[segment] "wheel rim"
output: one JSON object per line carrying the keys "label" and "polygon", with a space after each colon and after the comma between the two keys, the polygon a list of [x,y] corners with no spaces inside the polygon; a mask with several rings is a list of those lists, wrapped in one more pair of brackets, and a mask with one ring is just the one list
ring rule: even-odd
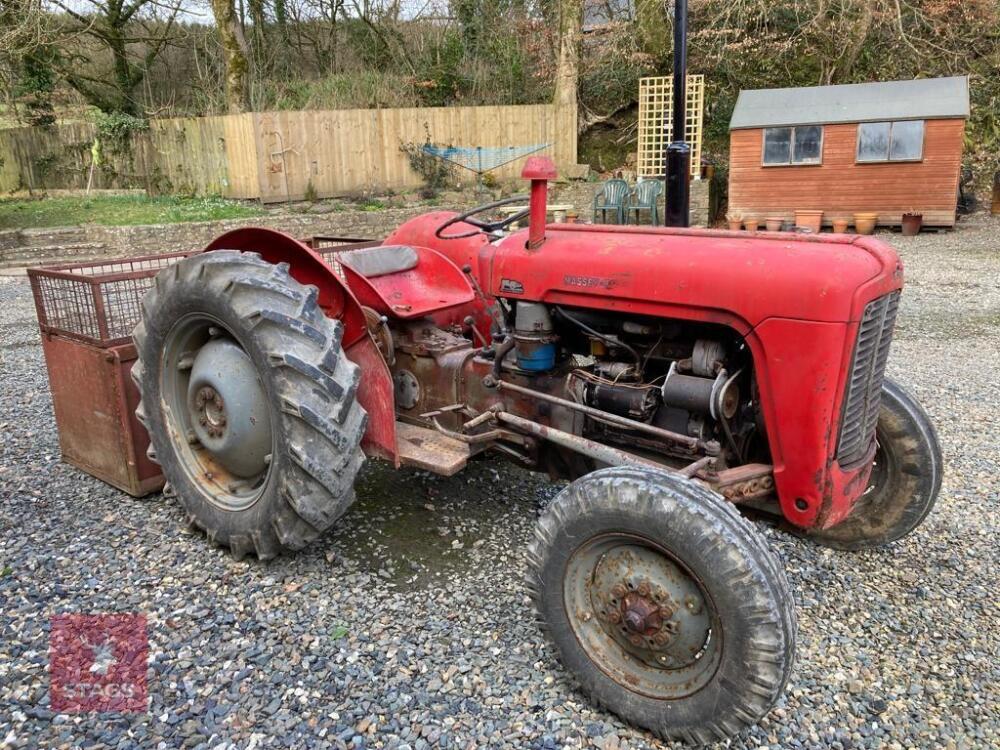
{"label": "wheel rim", "polygon": [[629,690],[657,699],[679,699],[695,693],[713,678],[722,656],[722,633],[718,614],[703,584],[681,561],[661,546],[642,536],[615,532],[595,537],[582,544],[568,561],[564,583],[564,604],[574,635],[590,659],[608,676]]}
{"label": "wheel rim", "polygon": [[273,441],[268,400],[256,369],[242,345],[229,329],[214,317],[192,313],[178,321],[166,336],[161,375],[161,390],[166,428],[180,464],[188,479],[215,505],[223,510],[238,511],[251,507],[263,494],[270,472]]}
{"label": "wheel rim", "polygon": [[888,487],[891,479],[895,474],[897,461],[894,453],[886,448],[888,441],[881,435],[877,435],[876,448],[873,459],[873,464],[865,494],[870,497],[880,493]]}
{"label": "wheel rim", "polygon": [[875,510],[886,498],[892,494],[892,486],[898,477],[897,465],[898,461],[894,452],[887,447],[890,443],[888,438],[883,435],[878,431],[876,437],[876,448],[866,489],[851,511],[851,515],[856,517]]}

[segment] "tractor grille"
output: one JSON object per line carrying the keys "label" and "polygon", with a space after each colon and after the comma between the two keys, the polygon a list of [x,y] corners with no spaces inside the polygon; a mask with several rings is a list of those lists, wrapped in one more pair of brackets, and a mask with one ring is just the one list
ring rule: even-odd
{"label": "tractor grille", "polygon": [[837,459],[842,466],[858,461],[865,455],[873,439],[879,412],[882,386],[900,295],[897,291],[870,302],[865,309],[854,350],[850,374],[845,397],[838,444]]}

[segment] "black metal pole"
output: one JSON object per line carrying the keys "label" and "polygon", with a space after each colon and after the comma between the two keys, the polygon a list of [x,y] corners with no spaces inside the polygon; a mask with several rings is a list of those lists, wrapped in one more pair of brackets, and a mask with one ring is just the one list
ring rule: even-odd
{"label": "black metal pole", "polygon": [[674,17],[673,95],[672,118],[673,126],[672,141],[666,149],[666,195],[665,226],[689,227],[690,171],[691,149],[685,140],[686,112],[687,36],[687,0],[675,0]]}

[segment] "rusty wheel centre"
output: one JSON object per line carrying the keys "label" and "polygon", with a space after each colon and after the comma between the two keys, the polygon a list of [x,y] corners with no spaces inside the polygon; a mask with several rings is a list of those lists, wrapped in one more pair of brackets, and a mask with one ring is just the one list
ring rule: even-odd
{"label": "rusty wheel centre", "polygon": [[204,487],[211,502],[226,510],[241,510],[251,506],[260,496],[269,473],[270,460],[274,449],[268,402],[255,367],[244,349],[222,324],[206,315],[192,314],[178,322],[167,335],[161,373],[161,391],[173,440],[180,463],[196,486]]}
{"label": "rusty wheel centre", "polygon": [[581,546],[570,559],[565,580],[566,607],[578,639],[593,661],[606,673],[628,688],[657,698],[679,698],[696,691],[712,677],[721,655],[721,636],[714,610],[697,579],[674,557],[653,542],[630,534],[607,534],[590,540]]}
{"label": "rusty wheel centre", "polygon": [[226,423],[225,405],[221,396],[210,386],[206,386],[198,390],[195,401],[196,408],[199,413],[198,422],[211,437],[221,437],[225,429]]}

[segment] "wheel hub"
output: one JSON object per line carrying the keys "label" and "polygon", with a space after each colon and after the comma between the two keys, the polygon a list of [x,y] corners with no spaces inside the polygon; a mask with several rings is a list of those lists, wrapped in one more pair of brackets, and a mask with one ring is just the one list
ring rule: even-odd
{"label": "wheel hub", "polygon": [[690,665],[697,661],[710,638],[711,623],[703,597],[696,583],[669,558],[647,547],[635,545],[620,545],[606,552],[597,563],[594,569],[590,594],[593,607],[598,612],[605,631],[634,658],[661,669],[676,669]]}
{"label": "wheel hub", "polygon": [[201,347],[194,360],[187,389],[189,414],[195,438],[227,472],[245,479],[258,476],[266,470],[272,443],[272,434],[267,400],[253,364],[241,347],[227,338],[214,338]]}
{"label": "wheel hub", "polygon": [[211,437],[219,437],[223,434],[227,421],[224,402],[221,396],[210,386],[206,386],[199,390],[195,400],[197,410],[201,412],[198,418],[199,425],[203,426]]}

